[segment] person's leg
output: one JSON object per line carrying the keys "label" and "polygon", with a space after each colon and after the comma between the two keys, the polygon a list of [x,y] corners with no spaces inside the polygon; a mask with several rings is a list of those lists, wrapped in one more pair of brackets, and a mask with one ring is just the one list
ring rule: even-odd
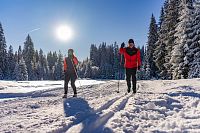
{"label": "person's leg", "polygon": [[72,87],[74,92],[74,96],[78,95],[77,94],[77,92],[75,84],[76,78],[77,80],[76,74],[72,74],[70,78],[71,78],[71,87]]}
{"label": "person's leg", "polygon": [[70,77],[69,73],[65,73],[64,87],[64,94],[67,94],[68,92],[68,82],[69,84]]}
{"label": "person's leg", "polygon": [[132,69],[132,75],[131,73],[132,77],[132,85],[133,93],[136,93],[136,70],[138,69]]}
{"label": "person's leg", "polygon": [[126,79],[128,88],[127,92],[128,90],[128,94],[130,92],[131,84],[131,78],[130,80],[131,76],[130,69],[126,68]]}

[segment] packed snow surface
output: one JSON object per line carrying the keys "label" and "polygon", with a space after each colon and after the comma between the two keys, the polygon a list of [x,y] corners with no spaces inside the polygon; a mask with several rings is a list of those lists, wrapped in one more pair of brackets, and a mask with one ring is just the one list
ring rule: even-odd
{"label": "packed snow surface", "polygon": [[78,98],[72,98],[73,93],[72,88],[69,88],[68,99],[62,99],[63,93],[63,81],[28,81],[24,82],[6,81],[0,81],[0,132],[47,132],[58,133],[62,132],[73,133],[96,133],[100,132],[111,133],[123,133],[121,132],[130,133],[157,132],[174,132],[179,133],[183,132],[200,133],[200,79],[188,79],[186,80],[157,80],[139,81],[137,82],[138,86],[137,94],[125,94],[127,88],[125,81],[120,80],[120,93],[116,93],[118,85],[118,81],[116,80],[103,81],[91,80],[82,80],[76,81],[78,93]]}

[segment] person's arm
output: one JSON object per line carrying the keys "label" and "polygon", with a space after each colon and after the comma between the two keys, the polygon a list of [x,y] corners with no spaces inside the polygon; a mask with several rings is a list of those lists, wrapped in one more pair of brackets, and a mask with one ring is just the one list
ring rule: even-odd
{"label": "person's arm", "polygon": [[141,66],[141,57],[140,50],[138,50],[137,55],[137,66],[139,70]]}
{"label": "person's arm", "polygon": [[124,54],[125,50],[124,45],[125,47],[125,45],[124,41],[121,45],[119,52],[120,54]]}
{"label": "person's arm", "polygon": [[63,64],[64,68],[64,73],[67,69],[67,67],[66,58],[64,58],[64,66]]}
{"label": "person's arm", "polygon": [[78,64],[78,60],[74,55],[73,61],[75,66],[79,65]]}
{"label": "person's arm", "polygon": [[125,48],[120,48],[119,52],[120,54],[124,54]]}

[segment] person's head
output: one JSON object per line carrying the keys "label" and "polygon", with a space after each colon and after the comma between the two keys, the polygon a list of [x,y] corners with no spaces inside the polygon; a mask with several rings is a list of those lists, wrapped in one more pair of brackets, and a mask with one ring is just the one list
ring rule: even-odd
{"label": "person's head", "polygon": [[73,49],[68,49],[68,57],[72,58],[73,56],[73,51],[74,53]]}
{"label": "person's head", "polygon": [[133,39],[129,39],[128,44],[129,47],[131,48],[135,47],[135,44]]}

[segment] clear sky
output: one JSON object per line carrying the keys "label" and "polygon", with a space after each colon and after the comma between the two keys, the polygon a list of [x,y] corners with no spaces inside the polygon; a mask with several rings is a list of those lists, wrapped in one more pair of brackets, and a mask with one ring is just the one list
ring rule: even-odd
{"label": "clear sky", "polygon": [[[0,0],[0,22],[2,23],[8,46],[12,45],[16,51],[19,45],[23,46],[26,37],[29,31],[36,49],[42,48],[44,52],[61,50],[63,54],[66,54],[68,48],[73,48],[78,58],[82,60],[89,56],[89,49],[91,44],[96,44],[98,45],[102,42],[107,42],[108,45],[116,41],[120,45],[123,41],[127,43],[129,38],[133,38],[138,46],[143,46],[147,41],[147,36],[150,19],[152,12],[158,21],[159,18],[161,6],[163,6],[164,0]],[[74,36],[68,42],[62,42],[55,37],[55,30],[57,26],[65,24],[72,28],[74,32]]]}

